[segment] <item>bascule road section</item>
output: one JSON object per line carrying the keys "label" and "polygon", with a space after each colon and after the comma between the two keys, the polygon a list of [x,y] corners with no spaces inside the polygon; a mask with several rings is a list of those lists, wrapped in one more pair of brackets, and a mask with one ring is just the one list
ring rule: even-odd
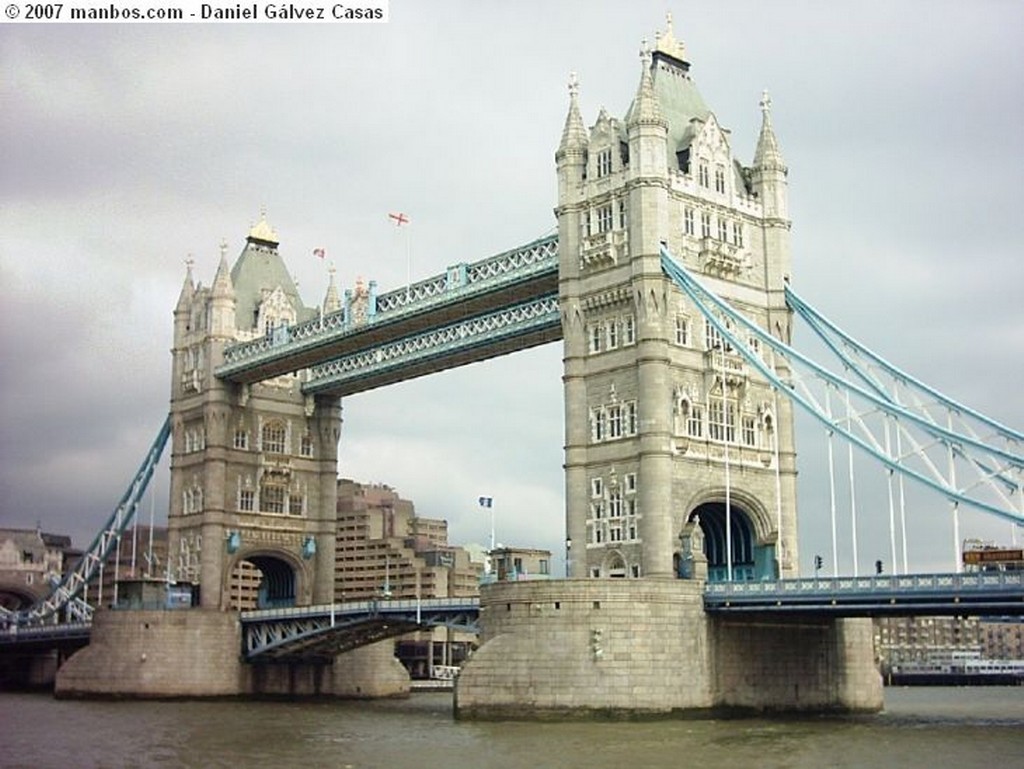
{"label": "bascule road section", "polygon": [[555,341],[562,337],[558,300],[558,240],[554,235],[476,262],[455,264],[441,274],[378,296],[375,283],[349,290],[340,309],[297,324],[269,329],[265,336],[228,347],[224,352],[224,363],[216,369],[216,377],[227,381],[250,384],[304,369],[311,370],[302,392],[343,396]]}

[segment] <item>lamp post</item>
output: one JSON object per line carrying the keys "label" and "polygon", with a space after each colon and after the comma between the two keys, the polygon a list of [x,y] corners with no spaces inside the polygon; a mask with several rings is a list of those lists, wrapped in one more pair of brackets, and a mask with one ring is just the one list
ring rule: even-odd
{"label": "lamp post", "polygon": [[565,541],[565,577],[568,579],[571,575],[571,555],[572,539],[567,537]]}

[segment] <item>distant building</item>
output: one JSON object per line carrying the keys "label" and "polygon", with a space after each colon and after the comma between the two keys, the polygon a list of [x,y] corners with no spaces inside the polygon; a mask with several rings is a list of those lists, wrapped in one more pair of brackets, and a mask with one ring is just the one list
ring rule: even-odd
{"label": "distant building", "polygon": [[1024,660],[1024,620],[1019,617],[885,617],[874,619],[876,654],[883,671],[896,664],[924,661],[938,653],[977,652],[986,660]]}
{"label": "distant building", "polygon": [[25,608],[49,594],[52,580],[59,580],[64,572],[66,560],[78,554],[71,548],[71,540],[68,536],[45,533],[39,529],[1,528],[0,533],[0,606],[6,609],[15,610]]}
{"label": "distant building", "polygon": [[549,579],[551,575],[551,552],[547,550],[507,547],[500,547],[491,552],[491,558],[494,566],[493,571],[494,578],[498,581],[511,581],[533,579]]}
{"label": "distant building", "polygon": [[[467,550],[448,544],[447,521],[417,517],[412,502],[402,498],[390,487],[380,484],[363,484],[342,478],[337,484],[337,531],[335,573],[335,596],[338,601],[384,598],[403,599],[476,596],[483,564],[472,560]],[[396,655],[406,666],[414,678],[433,678],[437,666],[453,666],[462,662],[476,640],[474,636],[438,628],[434,631],[411,634],[400,639],[396,646]]]}
{"label": "distant building", "polygon": [[[142,578],[166,579],[168,559],[168,531],[166,527],[133,526],[125,530],[120,541],[108,555],[99,574],[88,583],[83,599],[95,607],[113,605],[119,600],[117,581]],[[77,563],[77,558],[67,565],[72,569]]]}

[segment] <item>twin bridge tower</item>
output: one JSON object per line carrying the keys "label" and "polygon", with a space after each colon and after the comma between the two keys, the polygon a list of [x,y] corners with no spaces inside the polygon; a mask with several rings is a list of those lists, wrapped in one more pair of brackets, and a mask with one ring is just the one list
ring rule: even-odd
{"label": "twin bridge tower", "polygon": [[[499,277],[504,268],[494,260],[453,267],[437,280],[453,300],[435,315],[472,324],[496,307],[533,315],[533,324],[482,347],[475,355],[439,352],[381,380],[359,375],[359,366],[378,360],[396,340],[411,338],[431,324],[429,281],[414,285],[412,293],[378,296],[374,284],[340,294],[332,279],[321,308],[304,306],[279,252],[277,235],[264,218],[253,227],[235,264],[229,267],[225,247],[212,285],[195,284],[190,268],[174,312],[173,378],[171,391],[172,473],[169,519],[173,576],[198,582],[203,608],[233,608],[232,586],[246,560],[262,572],[261,600],[267,605],[323,603],[333,600],[337,448],[341,429],[340,395],[560,338],[564,345],[566,531],[572,577],[759,579],[795,575],[797,565],[795,457],[791,405],[751,368],[662,271],[660,252],[663,245],[743,314],[785,342],[792,322],[783,291],[790,269],[786,168],[774,133],[767,94],[761,101],[762,125],[751,166],[739,162],[725,129],[698,93],[687,57],[670,26],[643,55],[638,89],[625,115],[615,118],[603,109],[589,131],[582,120],[573,77],[567,117],[556,154],[558,242],[543,241],[508,261],[534,259],[515,289],[494,290],[489,308],[473,295],[472,274],[490,264]],[[306,351],[271,366],[245,366],[247,349],[268,356],[297,347]],[[317,378],[341,354],[349,355],[351,375],[339,384]],[[348,347],[332,345],[331,339],[354,340]],[[533,300],[540,310],[520,310]]]}

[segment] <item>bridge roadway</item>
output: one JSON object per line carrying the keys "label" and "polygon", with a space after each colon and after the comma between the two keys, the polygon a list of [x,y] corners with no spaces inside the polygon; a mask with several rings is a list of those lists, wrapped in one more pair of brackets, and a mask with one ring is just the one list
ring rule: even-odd
{"label": "bridge roadway", "polygon": [[[899,575],[797,579],[761,582],[708,583],[704,593],[705,610],[712,616],[748,616],[769,614],[783,618],[906,616],[1024,616],[1024,572],[987,572],[962,574]],[[254,662],[325,660],[345,651],[418,630],[442,626],[469,633],[478,633],[479,601],[476,597],[411,600],[372,600],[303,607],[258,610],[241,613],[244,659]],[[10,626],[0,630],[0,648],[32,649],[69,643],[83,645],[90,627],[85,622],[22,627]]]}
{"label": "bridge roadway", "polygon": [[364,317],[354,318],[351,305],[317,319],[276,330],[265,336],[225,348],[225,361],[214,372],[221,379],[242,383],[252,383],[307,368],[312,371],[302,390],[308,394],[327,393],[346,395],[558,340],[562,337],[558,298],[558,239],[553,235],[474,263],[453,265],[444,273],[381,295],[369,295]]}

